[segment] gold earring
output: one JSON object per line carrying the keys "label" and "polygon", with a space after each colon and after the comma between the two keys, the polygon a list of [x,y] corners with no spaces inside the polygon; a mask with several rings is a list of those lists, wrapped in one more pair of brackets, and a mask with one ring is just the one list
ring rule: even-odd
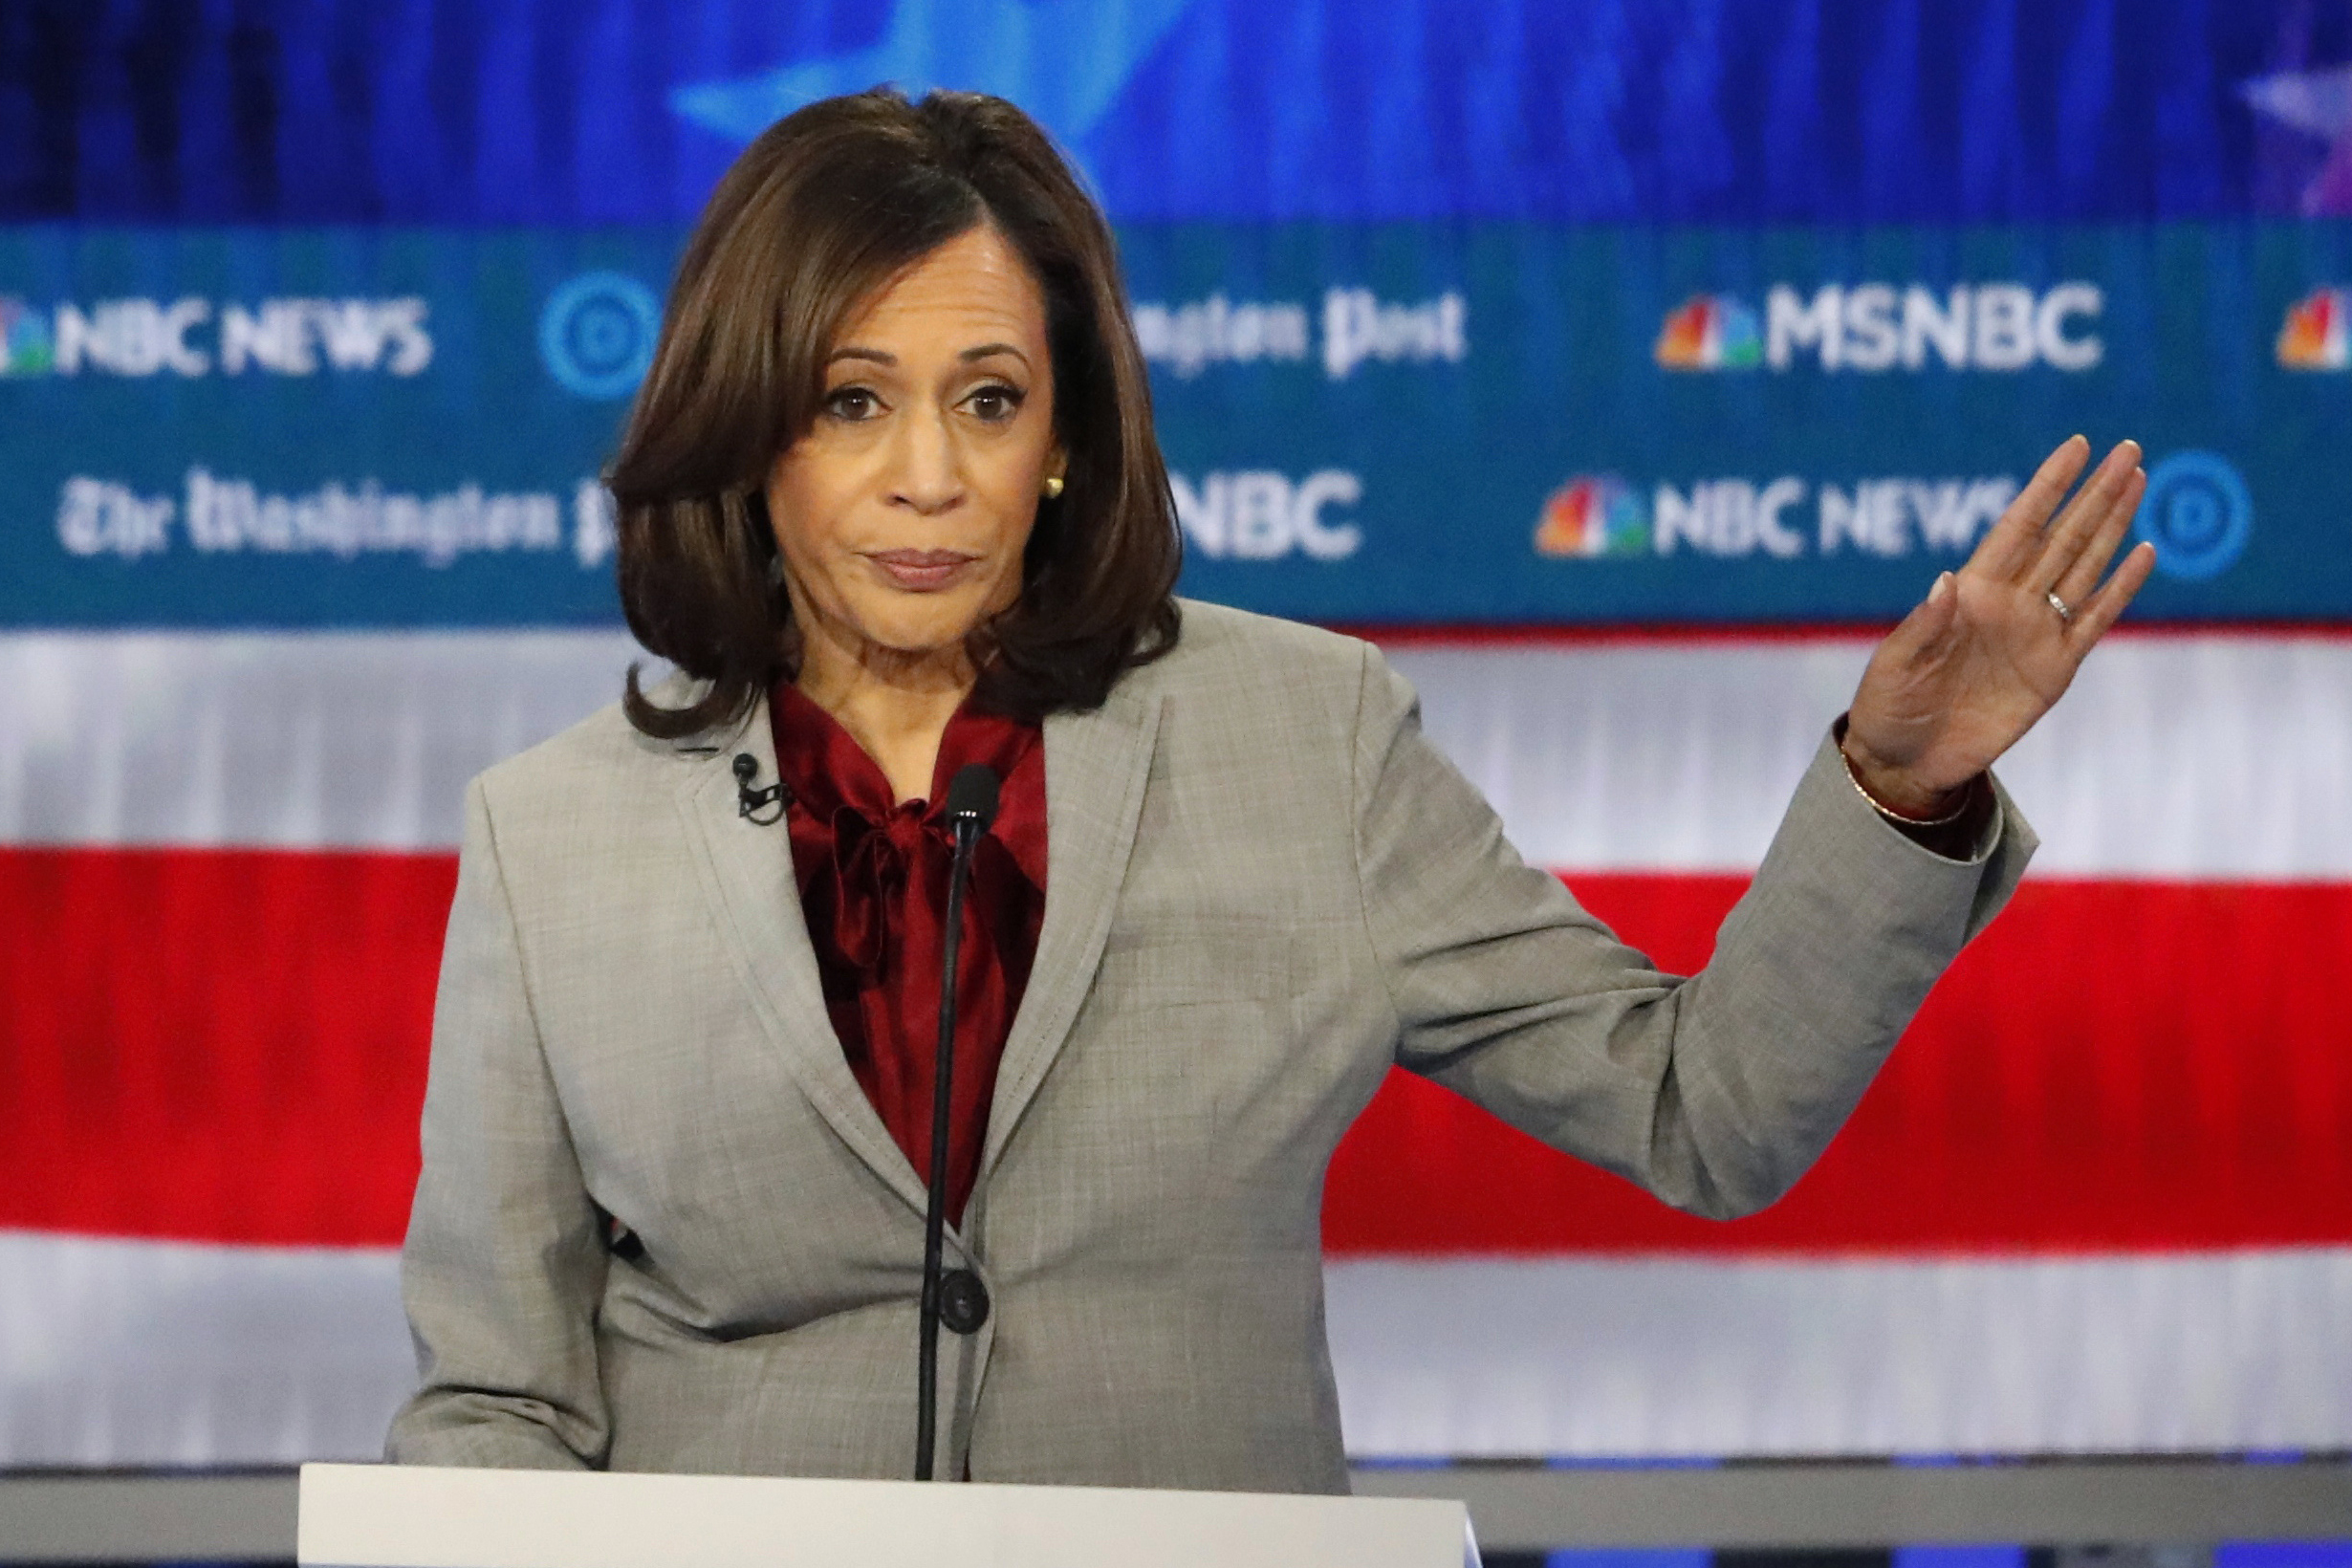
{"label": "gold earring", "polygon": [[1063,492],[1065,486],[1065,480],[1060,475],[1049,475],[1043,481],[1042,490],[1043,497],[1049,500],[1058,499]]}

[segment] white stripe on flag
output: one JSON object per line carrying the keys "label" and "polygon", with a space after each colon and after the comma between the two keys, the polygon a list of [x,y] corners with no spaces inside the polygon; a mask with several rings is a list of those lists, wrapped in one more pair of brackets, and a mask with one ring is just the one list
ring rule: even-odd
{"label": "white stripe on flag", "polygon": [[306,1458],[376,1459],[391,1414],[417,1378],[399,1297],[396,1253],[390,1250],[268,1249],[0,1232],[0,1466],[214,1466],[294,1463]]}
{"label": "white stripe on flag", "polygon": [[1360,1455],[1635,1456],[2342,1449],[2352,1445],[2352,1248],[2102,1258],[1789,1260],[1547,1258],[1344,1261],[1327,1265],[1329,1324],[1349,1450]]}
{"label": "white stripe on flag", "polygon": [[461,833],[463,786],[481,770],[552,735],[617,698],[629,659],[645,657],[625,635],[514,632],[317,635],[35,634],[0,637],[0,842],[423,850],[453,850]]}
{"label": "white stripe on flag", "polygon": [[[1429,732],[1497,807],[1514,842],[1530,861],[1565,870],[1749,871],[1756,864],[1826,727],[1848,705],[1871,647],[1867,642],[1716,642],[1399,649],[1393,662],[1422,691]],[[1998,765],[2000,775],[2044,840],[2033,868],[2038,875],[2198,880],[2334,880],[2352,876],[2352,833],[2345,830],[2342,802],[2352,799],[2352,638],[2143,635],[2115,638],[2096,652],[2058,708]]]}
{"label": "white stripe on flag", "polygon": [[[2352,1448],[2351,1248],[2110,1258],[1798,1260],[1549,1258],[1340,1261],[1328,1265],[1329,1324],[1349,1451],[1360,1456],[1566,1456],[2314,1449]],[[0,1233],[0,1465],[235,1465],[372,1458],[414,1378],[390,1250],[261,1249]]]}
{"label": "white stripe on flag", "polygon": [[[0,842],[446,849],[455,845],[464,779],[612,700],[635,647],[620,634],[523,632],[324,636],[21,634],[0,639]],[[1429,732],[1499,808],[1514,841],[1532,862],[1571,870],[1745,871],[1755,863],[1821,730],[1849,698],[1869,644],[1844,640],[1399,647],[1392,661],[1423,692]],[[2036,873],[2094,878],[2341,880],[2352,875],[2342,802],[2352,798],[2352,638],[2147,635],[2118,638],[2098,653],[2059,709],[2002,764],[2002,774],[2045,839]]]}

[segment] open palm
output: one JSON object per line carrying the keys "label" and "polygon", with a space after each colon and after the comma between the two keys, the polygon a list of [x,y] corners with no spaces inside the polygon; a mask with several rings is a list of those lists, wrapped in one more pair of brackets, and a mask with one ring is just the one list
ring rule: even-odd
{"label": "open palm", "polygon": [[2064,507],[2058,507],[2089,460],[2089,444],[2078,435],[2049,457],[1957,573],[1940,576],[1927,597],[1875,650],[1850,708],[1844,749],[1870,793],[1898,809],[1933,810],[2012,747],[2063,694],[2082,661],[2145,581],[2155,562],[2153,548],[2142,543],[2108,576],[2105,569],[2128,527],[2146,486],[2136,443],[2120,443]]}

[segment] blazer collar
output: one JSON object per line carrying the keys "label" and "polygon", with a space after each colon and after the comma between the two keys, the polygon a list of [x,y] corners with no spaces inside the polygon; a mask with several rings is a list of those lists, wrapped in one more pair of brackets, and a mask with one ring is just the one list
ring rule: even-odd
{"label": "blazer collar", "polygon": [[853,1076],[832,1024],[798,896],[789,833],[781,820],[763,825],[742,815],[733,758],[748,753],[756,763],[755,787],[771,786],[779,778],[767,703],[763,695],[741,730],[716,736],[698,736],[679,750],[701,753],[719,741],[709,755],[698,755],[675,794],[699,881],[730,958],[769,1038],[804,1094],[843,1143],[919,1214],[926,1209],[926,1189]]}
{"label": "blazer collar", "polygon": [[[680,745],[693,763],[675,794],[698,879],[735,969],[771,1040],[807,1098],[846,1144],[919,1214],[926,1209],[926,1191],[851,1072],[832,1025],[797,893],[788,834],[781,823],[761,827],[740,814],[733,758],[748,753],[756,763],[755,785],[766,786],[779,777],[764,696],[739,730]],[[1055,714],[1045,721],[1049,881],[1037,953],[1000,1063],[975,1196],[1067,1039],[1100,960],[1130,856],[1161,716],[1162,696],[1129,680],[1094,712]]]}
{"label": "blazer collar", "polygon": [[1161,717],[1163,697],[1132,677],[1117,686],[1104,705],[1092,712],[1052,714],[1044,723],[1048,820],[1048,877],[1045,905],[1034,962],[999,1066],[975,1193],[983,1192],[990,1172],[1060,1051],[1090,988],[1103,950],[1130,857]]}

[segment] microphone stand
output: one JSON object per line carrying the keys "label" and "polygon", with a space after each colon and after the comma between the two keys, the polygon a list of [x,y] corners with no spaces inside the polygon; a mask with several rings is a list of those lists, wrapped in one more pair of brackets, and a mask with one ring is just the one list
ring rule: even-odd
{"label": "microphone stand", "polygon": [[955,840],[947,892],[933,1098],[920,1316],[917,1450],[914,1480],[933,1480],[944,1242],[947,1183],[957,979],[965,886],[976,842],[994,816],[999,782],[991,771],[975,763],[959,771],[950,786],[947,804]]}

